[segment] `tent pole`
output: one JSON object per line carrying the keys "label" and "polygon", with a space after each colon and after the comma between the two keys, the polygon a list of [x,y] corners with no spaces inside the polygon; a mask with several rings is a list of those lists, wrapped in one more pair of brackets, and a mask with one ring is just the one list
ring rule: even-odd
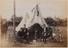
{"label": "tent pole", "polygon": [[13,2],[14,11],[13,22],[13,26],[14,30],[13,31],[15,36],[15,16],[16,18],[15,9],[16,11],[15,4],[15,0]]}

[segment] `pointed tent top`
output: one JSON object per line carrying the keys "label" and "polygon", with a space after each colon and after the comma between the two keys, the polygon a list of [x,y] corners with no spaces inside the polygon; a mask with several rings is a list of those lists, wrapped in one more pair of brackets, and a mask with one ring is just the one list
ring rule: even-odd
{"label": "pointed tent top", "polygon": [[39,5],[40,4],[40,0],[36,0],[36,4]]}
{"label": "pointed tent top", "polygon": [[36,7],[39,7],[40,3],[38,3],[37,2]]}

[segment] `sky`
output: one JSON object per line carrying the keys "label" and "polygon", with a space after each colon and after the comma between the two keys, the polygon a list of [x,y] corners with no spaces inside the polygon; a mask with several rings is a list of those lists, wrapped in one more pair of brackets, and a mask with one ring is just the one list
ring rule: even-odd
{"label": "sky", "polygon": [[[66,0],[16,0],[14,1],[16,1],[16,16],[25,16],[26,13],[31,11],[34,6],[35,8],[35,6],[38,2],[40,9],[41,15],[44,17],[56,17],[54,16],[62,18],[66,17]],[[0,16],[4,16],[3,17],[8,19],[12,18],[10,17],[13,16],[13,12],[14,14],[13,9],[13,2],[14,0],[5,0],[0,0]]]}

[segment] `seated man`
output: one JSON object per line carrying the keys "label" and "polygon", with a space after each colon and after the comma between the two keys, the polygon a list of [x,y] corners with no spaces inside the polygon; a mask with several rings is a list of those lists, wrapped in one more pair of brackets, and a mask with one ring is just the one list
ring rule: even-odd
{"label": "seated man", "polygon": [[23,36],[22,27],[19,32],[16,34],[20,37],[22,37]]}
{"label": "seated man", "polygon": [[18,40],[26,40],[27,36],[27,29],[25,25],[24,26],[24,27],[20,29],[18,33],[17,32],[17,36]]}
{"label": "seated man", "polygon": [[29,34],[28,29],[27,29],[25,24],[24,23],[24,28],[22,28],[23,35],[23,39],[28,43],[29,43]]}
{"label": "seated man", "polygon": [[22,42],[23,36],[22,27],[17,34],[16,39],[17,41]]}
{"label": "seated man", "polygon": [[25,40],[27,37],[27,29],[25,23],[24,26],[22,30],[24,38]]}

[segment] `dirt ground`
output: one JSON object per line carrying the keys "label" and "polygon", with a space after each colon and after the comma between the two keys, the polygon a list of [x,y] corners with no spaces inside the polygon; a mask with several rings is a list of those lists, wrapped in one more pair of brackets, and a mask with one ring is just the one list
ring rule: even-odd
{"label": "dirt ground", "polygon": [[4,34],[2,37],[2,33],[0,28],[0,47],[66,47],[67,45],[67,27],[56,27],[61,30],[63,37],[63,42],[57,42],[49,40],[48,39],[46,43],[40,42],[33,43],[33,42],[30,44],[25,44],[12,41],[10,41],[10,38],[9,40],[7,34]]}

